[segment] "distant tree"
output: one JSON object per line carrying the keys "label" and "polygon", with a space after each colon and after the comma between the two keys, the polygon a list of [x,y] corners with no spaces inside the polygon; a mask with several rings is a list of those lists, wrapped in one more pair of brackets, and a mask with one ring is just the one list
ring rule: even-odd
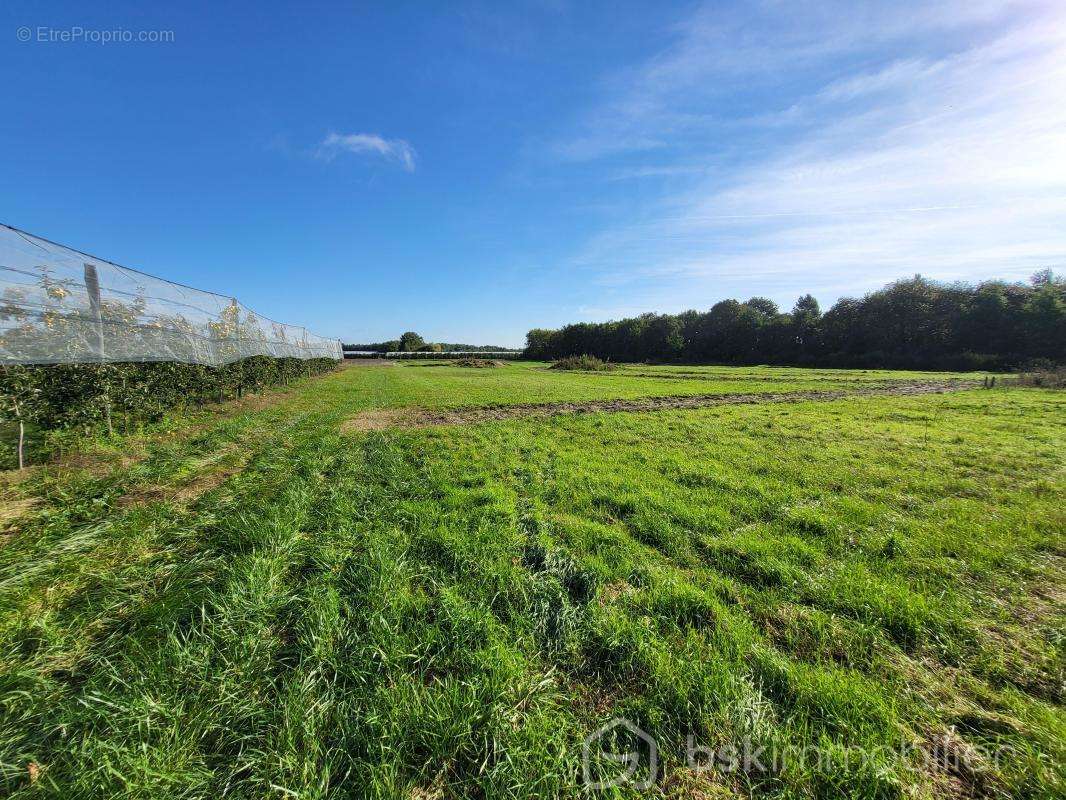
{"label": "distant tree", "polygon": [[1047,281],[1036,285],[1036,291],[1030,296],[1023,309],[1023,328],[1026,342],[1030,344],[1030,353],[1036,357],[1054,359],[1061,357],[1062,351],[1066,346],[1066,286],[1050,277]]}
{"label": "distant tree", "polygon": [[764,318],[770,319],[777,316],[779,312],[777,304],[767,298],[761,297],[752,297],[744,304]]}
{"label": "distant tree", "polygon": [[1044,268],[1034,273],[1030,278],[1031,285],[1035,287],[1041,287],[1047,285],[1052,285],[1056,283],[1061,283],[1062,279],[1054,274],[1050,268]]}
{"label": "distant tree", "polygon": [[[418,350],[429,352],[471,351],[518,352],[518,349],[495,345],[478,345],[459,343],[442,343],[432,343],[433,350],[427,350],[431,345],[424,343]],[[384,342],[364,344],[344,343],[343,351],[395,352],[400,351],[402,347],[401,343],[398,339]]]}
{"label": "distant tree", "polygon": [[535,328],[529,331],[526,336],[526,347],[524,353],[529,358],[537,360],[546,360],[551,358],[555,355],[552,344],[556,335],[555,331]]}
{"label": "distant tree", "polygon": [[964,351],[979,352],[989,349],[996,352],[1007,352],[1015,347],[1012,318],[1011,303],[1006,284],[995,282],[987,282],[980,285],[969,297],[962,312],[956,336],[959,347]]}
{"label": "distant tree", "polygon": [[818,301],[809,293],[798,298],[786,322],[788,330],[785,352],[785,360],[796,363],[807,363],[819,355],[821,350],[821,334],[820,325],[821,313]]}
{"label": "distant tree", "polygon": [[440,342],[442,352],[462,351],[469,352],[475,352],[479,351],[488,352],[513,352],[517,349],[503,346],[488,344],[490,345],[476,345],[465,343],[454,343]]}
{"label": "distant tree", "polygon": [[714,362],[749,363],[755,340],[756,314],[749,308],[734,299],[719,301],[709,311],[707,322],[705,359]]}
{"label": "distant tree", "polygon": [[416,351],[426,343],[420,335],[413,331],[403,332],[399,340],[400,350],[404,352],[412,352]]}
{"label": "distant tree", "polygon": [[820,307],[817,299],[810,294],[806,294],[797,299],[792,311],[792,316],[794,320],[801,317],[809,321],[816,321],[821,315]]}
{"label": "distant tree", "polygon": [[684,347],[684,340],[682,334],[682,327],[678,317],[670,315],[658,315],[648,314],[641,318],[644,322],[641,332],[640,352],[643,360],[674,360],[680,356]]}

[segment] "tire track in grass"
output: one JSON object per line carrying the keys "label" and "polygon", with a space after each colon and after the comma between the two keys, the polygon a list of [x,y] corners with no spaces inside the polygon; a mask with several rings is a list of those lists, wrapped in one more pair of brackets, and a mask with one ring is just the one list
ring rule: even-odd
{"label": "tire track in grass", "polygon": [[[336,486],[337,499],[328,506],[338,522],[336,585],[342,623],[335,646],[330,698],[333,703],[321,748],[331,778],[330,797],[559,796],[560,755],[558,747],[530,748],[534,730],[541,743],[556,742],[574,728],[563,724],[553,685],[514,640],[514,634],[491,611],[492,583],[469,582],[470,576],[428,556],[422,545],[436,541],[438,515],[432,508],[433,487],[423,479],[421,461],[385,437],[371,437],[357,449],[338,436],[338,445],[348,453]],[[481,575],[480,565],[467,564]]]}
{"label": "tire track in grass", "polygon": [[213,520],[212,511],[225,505],[228,491],[215,495],[209,509],[191,508],[203,493],[218,487],[217,474],[209,473],[212,477],[206,486],[202,474],[178,493],[187,493],[178,504],[155,504],[118,514],[103,522],[68,528],[66,516],[53,523],[52,545],[43,557],[29,559],[16,553],[4,570],[0,606],[4,611],[0,634],[5,656],[0,658],[0,771],[4,780],[17,784],[27,776],[27,763],[41,763],[31,751],[48,737],[46,722],[53,710],[70,701],[93,673],[94,665],[110,657],[116,646],[145,620],[157,626],[174,615],[175,608],[196,607],[216,563],[199,549],[202,529]]}
{"label": "tire track in grass", "polygon": [[195,453],[175,458],[173,453],[161,452],[120,478],[88,479],[76,474],[63,473],[47,484],[35,514],[21,529],[12,532],[0,553],[0,593],[28,580],[37,573],[54,568],[56,560],[83,551],[97,542],[111,537],[129,521],[126,509],[156,501],[176,500],[184,507],[240,470],[260,449],[252,436],[246,434],[232,441],[224,440],[205,454],[202,447]]}
{"label": "tire track in grass", "polygon": [[[193,796],[213,797],[241,785],[250,776],[261,772],[263,723],[272,710],[273,655],[279,648],[278,624],[291,598],[286,581],[313,495],[314,461],[294,437],[278,438],[253,466],[231,503],[219,502],[204,510],[207,527],[199,537],[200,572],[170,590],[131,621],[122,636],[113,637],[92,663],[83,665],[84,677],[44,714],[38,713],[38,729],[22,742],[36,751],[18,754],[39,765],[38,789],[50,787],[56,795],[107,794],[109,790],[86,791],[89,785],[119,790],[162,791],[184,784]],[[55,730],[62,730],[62,741],[55,740]],[[313,430],[301,438],[314,438]]]}
{"label": "tire track in grass", "polygon": [[[234,474],[232,467],[198,476],[176,491],[171,503],[156,503],[132,509],[95,524],[66,529],[61,517],[51,538],[57,540],[44,556],[13,558],[0,572],[0,607],[5,611],[0,640],[12,660],[0,659],[0,675],[20,675],[15,685],[32,687],[32,694],[50,696],[61,689],[61,676],[81,676],[81,664],[91,661],[110,637],[122,637],[136,618],[165,603],[166,593],[212,568],[203,561],[199,538],[204,527],[213,523],[213,509],[224,508],[230,491],[224,489],[206,509],[196,507],[200,497],[213,490]],[[240,455],[242,464],[253,458],[250,453]]]}
{"label": "tire track in grass", "polygon": [[294,586],[289,618],[284,622],[290,640],[279,657],[275,712],[271,721],[264,751],[274,755],[264,762],[259,784],[287,795],[310,799],[324,797],[345,775],[335,773],[337,756],[330,742],[330,731],[337,723],[336,714],[339,647],[344,638],[346,620],[354,613],[343,597],[339,582],[342,565],[360,545],[360,534],[354,522],[367,514],[344,483],[345,476],[358,470],[359,456],[339,441],[327,442],[326,468],[305,522],[299,552],[292,566]]}

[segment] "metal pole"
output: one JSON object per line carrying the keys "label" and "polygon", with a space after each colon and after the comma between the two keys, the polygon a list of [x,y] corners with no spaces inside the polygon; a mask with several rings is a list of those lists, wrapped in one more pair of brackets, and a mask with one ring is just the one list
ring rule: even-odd
{"label": "metal pole", "polygon": [[239,374],[237,392],[237,398],[243,397],[244,381],[244,355],[241,349],[240,328],[240,306],[236,298],[231,298],[235,314],[235,331],[237,352],[239,361]]}
{"label": "metal pole", "polygon": [[[104,343],[104,332],[102,316],[102,302],[97,267],[93,264],[84,262],[84,281],[89,299],[90,315],[96,322],[97,352],[102,369],[105,360]],[[105,378],[103,382],[105,394],[104,408],[106,421],[109,435],[113,433],[109,393],[109,383]]]}
{"label": "metal pole", "polygon": [[104,354],[102,310],[102,302],[97,269],[94,264],[84,263],[84,281],[88,295],[91,317],[96,321],[97,349],[100,362],[104,362]]}

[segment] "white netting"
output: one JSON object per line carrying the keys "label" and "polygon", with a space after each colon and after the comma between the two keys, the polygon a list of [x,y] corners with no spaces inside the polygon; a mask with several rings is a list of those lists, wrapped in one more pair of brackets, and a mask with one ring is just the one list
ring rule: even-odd
{"label": "white netting", "polygon": [[343,358],[339,340],[317,336],[300,327],[282,324],[261,316],[231,298],[193,289],[107,262],[0,224],[0,363],[66,363],[112,361],[171,361],[217,365],[256,355],[302,358]]}

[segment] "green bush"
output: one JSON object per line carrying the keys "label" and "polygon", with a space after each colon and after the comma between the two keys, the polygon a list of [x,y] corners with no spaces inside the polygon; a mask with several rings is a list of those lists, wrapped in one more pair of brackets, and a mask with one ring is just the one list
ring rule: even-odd
{"label": "green bush", "polygon": [[471,358],[462,358],[455,361],[455,366],[459,367],[474,368],[494,368],[500,366],[500,362],[493,359]]}
{"label": "green bush", "polygon": [[567,357],[556,361],[549,367],[550,369],[567,370],[594,371],[608,371],[616,368],[616,365],[595,356],[587,355]]}

